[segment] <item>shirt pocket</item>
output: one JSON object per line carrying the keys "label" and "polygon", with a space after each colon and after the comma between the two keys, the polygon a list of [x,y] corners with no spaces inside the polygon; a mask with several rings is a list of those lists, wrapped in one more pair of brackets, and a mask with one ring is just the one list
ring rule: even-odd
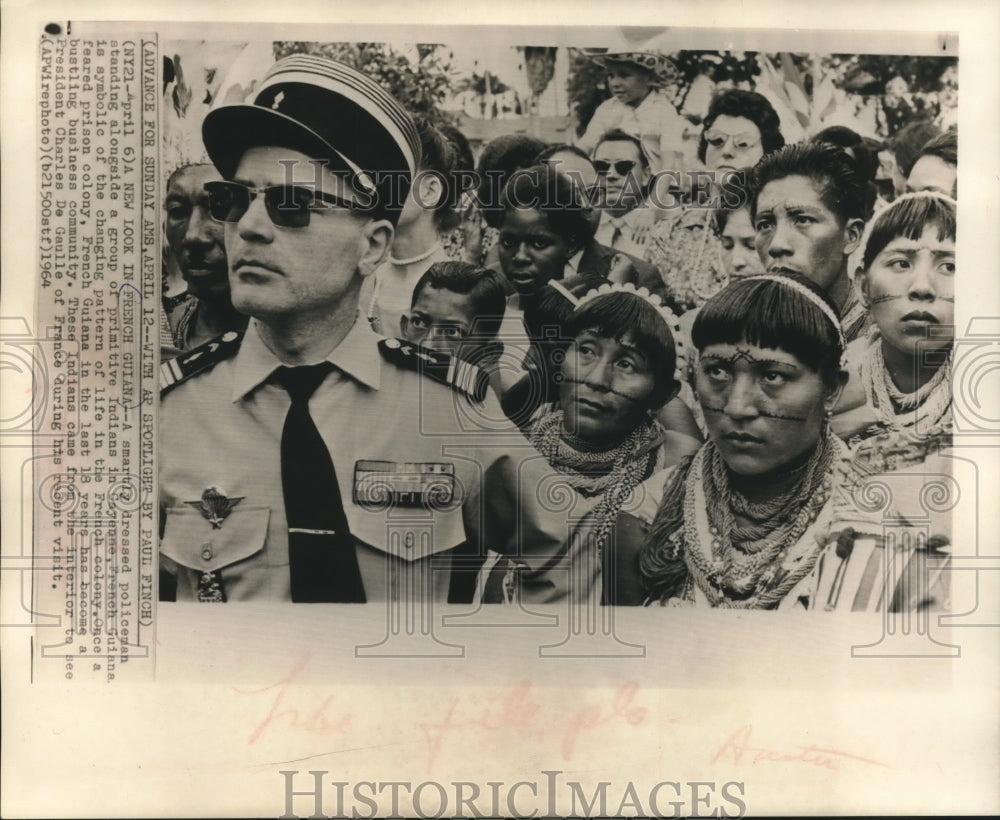
{"label": "shirt pocket", "polygon": [[433,555],[449,551],[461,545],[467,540],[461,508],[428,514],[423,510],[416,516],[403,516],[405,510],[397,509],[382,512],[366,511],[353,506],[348,512],[350,528],[355,539],[377,550],[411,562]]}
{"label": "shirt pocket", "polygon": [[165,509],[166,520],[164,534],[160,544],[160,551],[179,565],[204,572],[213,572],[251,557],[263,551],[267,538],[270,509],[266,507],[242,507],[232,510],[219,527],[215,527],[196,510],[184,507],[169,507]]}

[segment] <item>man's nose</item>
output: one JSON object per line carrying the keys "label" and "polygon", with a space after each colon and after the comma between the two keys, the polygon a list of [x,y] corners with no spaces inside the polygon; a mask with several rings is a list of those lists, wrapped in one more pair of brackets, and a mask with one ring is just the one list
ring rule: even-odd
{"label": "man's nose", "polygon": [[196,207],[192,209],[183,241],[185,245],[210,245],[221,241],[221,225],[211,218],[205,208]]}
{"label": "man's nose", "polygon": [[775,258],[791,254],[792,250],[790,242],[790,231],[784,223],[784,221],[779,221],[775,226],[768,241],[767,252],[770,257]]}
{"label": "man's nose", "polygon": [[262,239],[268,241],[272,240],[274,236],[274,225],[267,212],[263,195],[256,195],[251,199],[248,209],[239,220],[237,224],[237,229],[240,236],[245,239]]}

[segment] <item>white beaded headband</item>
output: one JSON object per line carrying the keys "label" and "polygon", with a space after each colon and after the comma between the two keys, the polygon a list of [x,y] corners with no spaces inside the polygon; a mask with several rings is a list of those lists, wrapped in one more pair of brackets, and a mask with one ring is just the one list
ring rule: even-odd
{"label": "white beaded headband", "polygon": [[576,309],[600,297],[616,293],[628,293],[649,303],[663,319],[669,328],[674,343],[676,362],[675,374],[682,374],[686,371],[687,355],[686,346],[681,332],[679,319],[670,308],[665,305],[659,297],[644,287],[637,287],[631,283],[607,283],[589,291],[581,297],[576,297],[556,280],[550,280],[548,284],[570,302]]}
{"label": "white beaded headband", "polygon": [[818,295],[807,287],[796,281],[785,276],[769,274],[760,274],[748,278],[754,280],[767,280],[777,282],[794,290],[817,306],[830,321],[836,330],[842,350],[846,350],[846,343],[841,323],[833,309]]}

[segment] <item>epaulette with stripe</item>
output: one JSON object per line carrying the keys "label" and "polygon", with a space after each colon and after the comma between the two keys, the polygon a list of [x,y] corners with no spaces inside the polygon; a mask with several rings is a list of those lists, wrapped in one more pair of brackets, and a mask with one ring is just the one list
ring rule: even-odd
{"label": "epaulette with stripe", "polygon": [[489,386],[489,377],[485,370],[460,358],[395,338],[386,338],[378,343],[380,353],[386,360],[402,368],[418,372],[464,395],[472,401],[481,402],[485,399]]}
{"label": "epaulette with stripe", "polygon": [[238,349],[245,333],[236,331],[229,331],[208,342],[160,364],[160,393],[161,397],[188,379],[211,368],[216,364],[232,356]]}

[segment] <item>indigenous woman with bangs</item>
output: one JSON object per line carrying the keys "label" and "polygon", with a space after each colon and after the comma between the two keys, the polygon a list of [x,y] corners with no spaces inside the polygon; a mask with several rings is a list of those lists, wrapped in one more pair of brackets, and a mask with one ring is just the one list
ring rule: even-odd
{"label": "indigenous woman with bangs", "polygon": [[694,388],[704,413],[709,439],[693,457],[645,482],[638,506],[620,517],[616,537],[620,544],[634,544],[638,533],[646,536],[638,556],[619,549],[619,574],[628,593],[620,597],[619,603],[691,604],[716,607],[766,609],[794,607],[810,594],[811,576],[831,520],[833,492],[842,483],[848,450],[829,429],[828,419],[847,375],[840,369],[844,343],[835,306],[823,292],[803,277],[763,275],[735,281],[706,302],[693,325],[692,340],[697,352]]}
{"label": "indigenous woman with bangs", "polygon": [[951,503],[926,503],[928,486],[940,493],[950,487],[952,416],[951,364],[953,355],[956,203],[940,193],[922,192],[902,196],[874,217],[863,253],[864,270],[858,275],[862,294],[869,307],[873,325],[869,338],[852,342],[848,352],[850,377],[841,405],[855,408],[833,419],[842,436],[851,434],[857,486],[851,492],[862,499],[865,482],[874,481],[887,490],[885,507],[874,509],[845,498],[835,514],[834,531],[838,533],[819,563],[815,606],[827,610],[873,611],[950,610]]}
{"label": "indigenous woman with bangs", "polygon": [[[631,497],[635,488],[655,473],[673,465],[696,450],[700,442],[685,435],[664,429],[654,414],[677,393],[675,345],[671,328],[672,315],[649,293],[629,285],[605,285],[578,299],[566,290],[565,297],[576,306],[561,327],[572,340],[554,379],[559,399],[538,409],[522,430],[527,438],[556,471],[559,485],[571,487],[577,496],[567,518],[582,521],[581,537],[569,537],[570,550],[563,560],[572,578],[572,599],[579,603],[599,597],[605,603],[615,603],[617,595],[614,573],[606,571],[617,563],[607,557],[615,547],[610,537],[620,510]],[[511,600],[515,564],[508,564],[502,584],[502,599],[496,588],[484,600]],[[532,590],[524,589],[525,596],[530,599]]]}
{"label": "indigenous woman with bangs", "polygon": [[860,451],[865,460],[883,469],[892,467],[886,460],[889,449],[892,463],[920,461],[926,452],[950,444],[952,417],[951,369],[954,313],[956,202],[943,194],[923,192],[903,195],[874,218],[863,248],[863,269],[858,275],[861,293],[873,325],[868,337],[852,342],[848,349],[850,379],[841,401],[842,410],[860,405],[861,411],[837,416],[837,429],[855,445],[865,442]]}

